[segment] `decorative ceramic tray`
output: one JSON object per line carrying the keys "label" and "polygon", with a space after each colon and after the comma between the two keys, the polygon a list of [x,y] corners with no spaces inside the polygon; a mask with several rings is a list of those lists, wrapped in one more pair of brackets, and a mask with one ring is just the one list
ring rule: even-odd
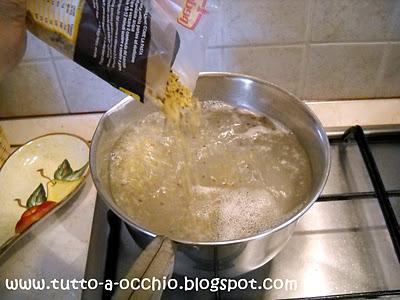
{"label": "decorative ceramic tray", "polygon": [[18,240],[21,236],[30,230],[37,222],[63,205],[81,188],[89,172],[88,162],[89,154],[89,146],[87,142],[79,137],[70,134],[58,133],[39,137],[23,145],[8,158],[0,171],[0,254],[2,253]]}

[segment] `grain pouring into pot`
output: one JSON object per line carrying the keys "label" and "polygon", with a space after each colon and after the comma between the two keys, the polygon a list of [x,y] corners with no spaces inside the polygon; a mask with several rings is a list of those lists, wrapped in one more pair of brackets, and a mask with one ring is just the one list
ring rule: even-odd
{"label": "grain pouring into pot", "polygon": [[236,109],[221,102],[206,102],[202,102],[202,111],[199,129],[195,135],[190,132],[181,132],[178,136],[174,130],[165,127],[165,116],[159,112],[151,113],[134,126],[128,127],[115,144],[110,155],[110,181],[111,191],[116,203],[120,206],[143,228],[148,228],[160,235],[166,235],[173,239],[199,241],[217,241],[244,238],[264,231],[272,227],[301,207],[309,192],[312,174],[307,154],[293,133],[278,122],[263,115],[258,115],[246,110]]}

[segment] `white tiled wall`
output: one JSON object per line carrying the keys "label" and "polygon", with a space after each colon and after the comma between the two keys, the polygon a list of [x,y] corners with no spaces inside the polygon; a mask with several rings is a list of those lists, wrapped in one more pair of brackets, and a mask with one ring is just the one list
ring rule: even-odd
{"label": "white tiled wall", "polygon": [[[227,71],[238,73],[242,73],[262,78],[266,78],[270,81],[281,86],[282,86],[296,94],[299,92],[299,81],[301,73],[301,61],[305,50],[303,46],[255,46],[251,47],[227,48],[223,50],[223,69]],[[267,73],[270,77],[265,77]]]}
{"label": "white tiled wall", "polygon": [[[383,74],[381,82],[383,82],[378,87],[377,94],[389,97],[394,95],[399,96],[400,94],[400,42],[395,43],[391,43],[387,48],[387,54],[384,60],[384,64],[385,66],[383,70]],[[398,27],[399,31],[400,33],[400,27]]]}
{"label": "white tiled wall", "polygon": [[304,95],[308,98],[316,99],[341,98],[365,98],[374,97],[376,88],[377,72],[380,66],[382,59],[385,45],[378,43],[376,44],[338,44],[310,45],[307,55],[307,67],[306,65]]}
{"label": "white tiled wall", "polygon": [[0,83],[0,117],[9,117],[33,115],[46,115],[84,112],[105,111],[125,97],[127,96],[83,68],[71,61],[63,57],[64,56],[48,46],[32,35],[28,34],[26,54],[19,66]]}
{"label": "white tiled wall", "polygon": [[36,115],[46,114],[68,113],[67,105],[64,98],[52,61],[46,60],[45,61],[25,62],[20,65],[0,83],[0,117],[13,116]]}
{"label": "white tiled wall", "polygon": [[[228,71],[253,75],[277,84],[291,91],[303,99],[334,99],[400,97],[400,0],[220,0],[220,10],[212,16],[213,34],[210,38],[204,71]],[[29,35],[27,52],[22,63],[0,85],[0,117],[97,111],[104,111],[123,98],[124,94],[116,90],[82,68],[67,60],[63,56]]]}
{"label": "white tiled wall", "polygon": [[55,61],[56,69],[59,75],[64,95],[68,106],[71,112],[94,111],[105,111],[117,102],[127,96],[118,90],[112,87],[106,82],[100,79],[95,75],[89,72],[79,65],[68,59],[59,59]]}
{"label": "white tiled wall", "polygon": [[247,45],[262,45],[270,43],[281,44],[299,42],[303,42],[305,38],[305,34],[307,19],[306,0],[222,0],[221,10],[222,16],[222,45],[236,46]]}
{"label": "white tiled wall", "polygon": [[219,20],[223,27],[218,39],[214,38],[210,48],[220,51],[221,61],[221,70],[250,74],[278,84],[305,100],[321,99],[325,100],[336,99],[354,99],[392,97],[400,97],[400,0],[222,0]]}
{"label": "white tiled wall", "polygon": [[[399,5],[399,0],[385,0],[381,1],[371,0],[316,0],[311,10],[311,41],[316,42],[355,42],[384,41],[389,40],[394,38],[395,33],[393,29],[395,19],[400,17],[396,11]],[[398,38],[400,33],[397,33]]]}

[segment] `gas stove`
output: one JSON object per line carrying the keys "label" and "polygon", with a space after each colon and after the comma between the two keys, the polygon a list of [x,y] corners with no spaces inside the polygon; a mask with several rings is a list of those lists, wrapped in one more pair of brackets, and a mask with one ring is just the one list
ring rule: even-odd
{"label": "gas stove", "polygon": [[[257,289],[212,292],[205,290],[197,292],[193,291],[167,290],[163,293],[163,299],[334,299],[377,298],[384,297],[391,298],[400,297],[400,233],[399,229],[400,215],[400,126],[387,127],[363,128],[355,126],[346,130],[340,129],[328,132],[332,159],[331,172],[322,195],[312,207],[300,220],[292,237],[283,250],[269,263],[240,277],[261,282],[266,278],[296,281],[296,288],[267,290]],[[115,281],[123,278],[142,250],[132,238],[123,222],[111,211],[106,207],[101,199],[97,199],[87,262],[85,279],[94,278],[100,281],[108,279]],[[83,291],[82,299],[109,299],[114,295],[112,291],[97,289]],[[181,276],[174,273],[173,277],[182,282]],[[206,277],[219,277],[216,271]]]}

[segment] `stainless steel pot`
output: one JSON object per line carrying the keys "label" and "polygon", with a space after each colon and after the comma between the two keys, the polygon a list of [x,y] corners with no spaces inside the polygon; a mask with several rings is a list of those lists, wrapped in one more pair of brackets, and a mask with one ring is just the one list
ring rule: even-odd
{"label": "stainless steel pot", "polygon": [[[272,84],[252,77],[227,73],[202,73],[198,81],[195,94],[201,101],[208,100],[218,100],[259,113],[267,115],[281,122],[293,131],[308,153],[312,167],[312,188],[301,210],[275,227],[253,236],[241,239],[229,241],[209,242],[173,241],[176,246],[175,255],[175,271],[181,274],[189,275],[204,276],[210,271],[217,271],[221,277],[230,276],[236,276],[253,270],[261,266],[273,258],[284,246],[292,234],[299,218],[310,208],[321,192],[328,177],[330,162],[329,142],[320,122],[307,106],[296,97]],[[128,125],[137,122],[147,114],[158,109],[149,101],[142,104],[127,98],[115,106],[103,116],[93,137],[90,154],[90,161],[92,176],[98,192],[107,205],[126,223],[134,238],[144,246],[157,235],[148,228],[142,228],[120,207],[116,205],[111,194],[109,184],[108,163],[110,151],[113,145]]]}

